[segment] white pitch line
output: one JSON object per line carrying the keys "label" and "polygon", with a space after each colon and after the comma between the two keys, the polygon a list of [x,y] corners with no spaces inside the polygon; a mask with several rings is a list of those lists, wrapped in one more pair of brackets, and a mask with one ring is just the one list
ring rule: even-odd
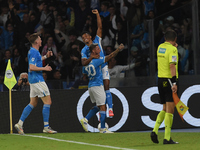
{"label": "white pitch line", "polygon": [[[73,143],[85,145],[93,146],[102,147],[114,149],[127,150],[135,150],[137,149],[132,149],[126,148],[116,147],[107,145],[93,144],[82,142],[68,140],[64,140],[55,138],[42,136],[32,135],[25,134],[20,136],[27,136],[40,138],[52,140],[57,141],[65,142],[69,143]],[[15,135],[21,135],[19,134],[12,134]]]}

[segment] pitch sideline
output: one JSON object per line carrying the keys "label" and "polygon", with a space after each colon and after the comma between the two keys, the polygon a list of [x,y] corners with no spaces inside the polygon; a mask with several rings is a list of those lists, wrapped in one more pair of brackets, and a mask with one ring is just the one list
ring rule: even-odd
{"label": "pitch sideline", "polygon": [[[63,142],[72,143],[84,145],[94,146],[99,147],[109,148],[113,149],[128,150],[135,150],[137,149],[133,149],[125,148],[117,147],[106,145],[94,144],[82,142],[74,141],[66,140],[58,139],[50,137],[41,136],[33,135],[23,134],[25,135],[20,135],[21,136],[25,136],[34,137],[46,139],[51,140]],[[18,135],[20,134],[12,134],[14,135]]]}

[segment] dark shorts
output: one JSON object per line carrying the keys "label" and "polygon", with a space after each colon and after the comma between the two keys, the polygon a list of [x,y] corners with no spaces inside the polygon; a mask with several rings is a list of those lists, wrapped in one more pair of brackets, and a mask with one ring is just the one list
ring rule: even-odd
{"label": "dark shorts", "polygon": [[[169,84],[168,78],[158,78],[158,88],[160,99],[160,103],[162,104],[166,104],[166,102],[173,102],[172,92],[170,82]],[[178,80],[177,82],[177,87],[178,85]]]}

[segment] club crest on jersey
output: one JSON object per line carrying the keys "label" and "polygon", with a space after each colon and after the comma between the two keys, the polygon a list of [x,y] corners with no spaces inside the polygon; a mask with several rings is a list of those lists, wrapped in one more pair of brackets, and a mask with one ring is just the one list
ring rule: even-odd
{"label": "club crest on jersey", "polygon": [[172,56],[172,62],[177,62],[177,56]]}
{"label": "club crest on jersey", "polygon": [[159,51],[157,52],[164,54],[165,54],[166,50],[165,48],[159,48]]}

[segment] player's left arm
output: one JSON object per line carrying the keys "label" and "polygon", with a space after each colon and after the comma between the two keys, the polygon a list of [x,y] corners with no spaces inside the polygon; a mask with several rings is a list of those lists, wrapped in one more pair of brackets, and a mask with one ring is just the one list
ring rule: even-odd
{"label": "player's left arm", "polygon": [[53,56],[53,55],[52,51],[49,51],[45,54],[47,55],[42,56],[42,60],[46,60],[45,59],[50,57]]}
{"label": "player's left arm", "polygon": [[108,62],[111,58],[115,57],[118,53],[124,49],[124,45],[121,43],[117,49],[113,52],[110,54],[106,56],[105,57],[105,62]]}

